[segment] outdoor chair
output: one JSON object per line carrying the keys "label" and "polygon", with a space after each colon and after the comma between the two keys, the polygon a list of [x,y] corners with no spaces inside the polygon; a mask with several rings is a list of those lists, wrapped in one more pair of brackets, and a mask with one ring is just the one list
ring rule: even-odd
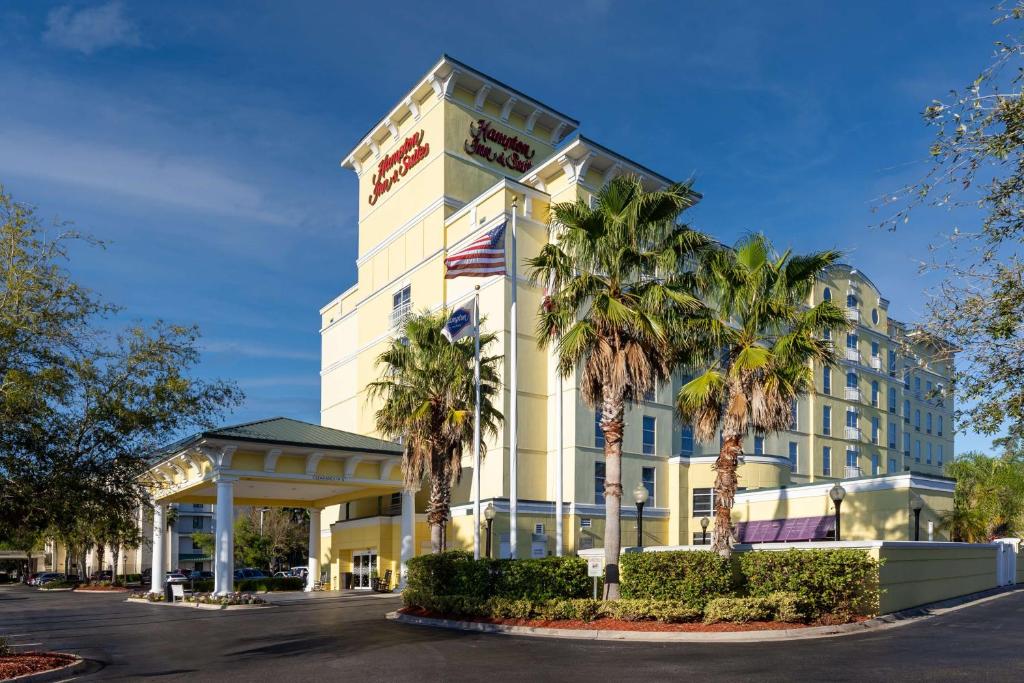
{"label": "outdoor chair", "polygon": [[383,577],[379,581],[376,592],[383,593],[391,593],[393,589],[391,585],[392,575],[392,570],[388,569],[384,573]]}

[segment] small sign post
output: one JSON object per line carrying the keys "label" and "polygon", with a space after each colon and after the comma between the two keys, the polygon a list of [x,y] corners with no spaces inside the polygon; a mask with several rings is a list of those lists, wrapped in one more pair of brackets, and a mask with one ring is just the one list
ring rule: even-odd
{"label": "small sign post", "polygon": [[595,601],[598,597],[598,580],[603,576],[603,559],[599,557],[588,558],[588,576],[593,577],[593,595]]}

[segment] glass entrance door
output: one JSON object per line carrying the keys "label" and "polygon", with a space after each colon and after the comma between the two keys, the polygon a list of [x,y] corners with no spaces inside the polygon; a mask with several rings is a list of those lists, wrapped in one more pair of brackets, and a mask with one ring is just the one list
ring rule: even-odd
{"label": "glass entrance door", "polygon": [[372,569],[373,571],[377,565],[377,553],[374,551],[353,554],[353,588],[362,589],[369,589],[371,586],[370,582]]}

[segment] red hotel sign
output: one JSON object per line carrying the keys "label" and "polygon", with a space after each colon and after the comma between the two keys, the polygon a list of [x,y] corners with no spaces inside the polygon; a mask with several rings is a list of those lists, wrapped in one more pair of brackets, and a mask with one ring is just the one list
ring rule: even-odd
{"label": "red hotel sign", "polygon": [[489,161],[522,173],[529,171],[532,167],[535,150],[517,136],[505,134],[494,128],[490,122],[482,118],[470,125],[470,139],[465,140],[464,149],[468,154],[483,157]]}
{"label": "red hotel sign", "polygon": [[380,160],[377,171],[373,177],[373,192],[368,198],[369,205],[374,205],[381,195],[386,193],[415,166],[428,155],[430,150],[429,143],[423,143],[424,131],[421,130],[406,139],[397,150]]}

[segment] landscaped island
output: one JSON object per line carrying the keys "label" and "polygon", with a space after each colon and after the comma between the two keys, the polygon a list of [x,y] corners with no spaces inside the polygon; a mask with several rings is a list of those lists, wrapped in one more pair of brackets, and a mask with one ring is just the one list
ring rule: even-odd
{"label": "landscaped island", "polygon": [[410,560],[408,586],[403,593],[405,614],[504,623],[576,627],[583,623],[592,628],[633,628],[641,630],[694,630],[698,623],[710,630],[733,630],[735,624],[746,624],[745,628],[779,628],[796,625],[835,625],[877,615],[879,602],[878,561],[863,551],[852,549],[816,550],[792,550],[773,552],[749,552],[726,559],[711,551],[628,552],[621,557],[621,599],[610,602],[590,598],[592,587],[585,560],[575,557],[516,560],[474,560],[467,552],[457,551],[417,557]]}

